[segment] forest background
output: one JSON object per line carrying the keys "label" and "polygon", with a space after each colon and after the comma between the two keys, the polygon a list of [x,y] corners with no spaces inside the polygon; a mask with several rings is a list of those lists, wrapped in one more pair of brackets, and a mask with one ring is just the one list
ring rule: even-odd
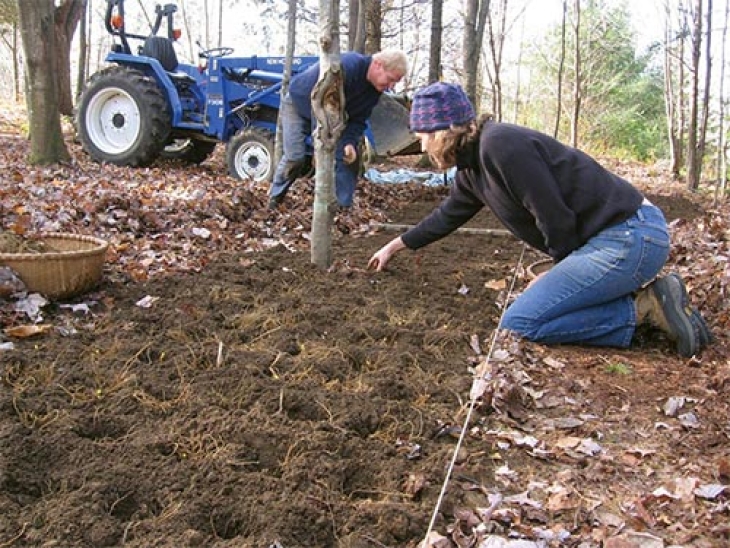
{"label": "forest background", "polygon": [[[717,195],[725,193],[727,174],[727,114],[728,92],[726,61],[729,0],[656,0],[632,6],[622,0],[347,0],[339,3],[342,48],[370,53],[385,48],[399,48],[407,52],[412,68],[397,90],[407,94],[437,78],[462,83],[480,111],[493,113],[497,119],[531,126],[591,152],[647,162],[662,160],[675,178],[684,178],[690,190],[697,190],[702,176],[714,182]],[[319,9],[322,3],[315,0],[177,0],[176,23],[184,33],[176,45],[180,59],[197,63],[198,42],[204,47],[235,46],[237,56],[284,54],[290,42],[296,55],[318,55]],[[56,75],[60,114],[69,115],[87,77],[102,67],[112,39],[103,28],[104,0],[31,0],[23,5],[52,6],[56,38]],[[0,94],[18,104],[22,103],[24,59],[16,0],[0,0],[0,66],[5,77],[0,80]],[[144,33],[154,18],[155,2],[126,1],[128,26]],[[26,51],[35,51],[48,42],[44,36],[27,35]]]}

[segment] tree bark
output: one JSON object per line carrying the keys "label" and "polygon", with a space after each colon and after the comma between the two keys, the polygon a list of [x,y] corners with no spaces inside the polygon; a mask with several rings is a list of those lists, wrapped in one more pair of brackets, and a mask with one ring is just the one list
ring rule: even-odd
{"label": "tree bark", "polygon": [[54,40],[47,40],[43,37],[54,36],[54,0],[37,0],[32,2],[18,1],[20,26],[26,65],[25,87],[28,112],[31,149],[28,163],[45,165],[68,160],[70,156],[64,142],[60,122],[57,88],[57,81],[54,76],[57,72],[57,59],[54,53]]}
{"label": "tree bark", "polygon": [[[282,99],[288,91],[291,76],[296,37],[296,28],[297,0],[288,0],[288,16],[287,39],[284,68],[280,93]],[[277,129],[275,137],[274,160],[272,165],[277,166],[283,154],[283,133],[281,119],[277,116]]]}
{"label": "tree bark", "polygon": [[698,158],[698,136],[699,114],[699,67],[701,56],[702,34],[702,0],[696,0],[693,14],[692,35],[691,89],[690,104],[690,113],[688,122],[687,151],[687,172],[686,183],[688,190],[695,191],[699,185],[699,178],[700,162]]}
{"label": "tree bark", "polygon": [[317,122],[315,134],[315,155],[316,161],[315,192],[313,212],[311,250],[311,262],[324,270],[332,264],[332,227],[336,206],[334,197],[335,177],[335,153],[338,142],[344,128],[344,76],[340,62],[339,25],[339,0],[320,0],[320,70],[319,79],[312,93],[312,110]]}
{"label": "tree bark", "polygon": [[75,98],[78,99],[82,92],[87,78],[88,56],[88,37],[91,26],[87,26],[87,13],[92,12],[91,7],[91,0],[88,0],[87,6],[89,10],[85,10],[80,19],[79,32],[79,42],[78,63]]}
{"label": "tree bark", "polygon": [[366,0],[349,0],[349,18],[348,41],[348,50],[364,53],[366,44],[366,19],[367,11]]}
{"label": "tree bark", "polygon": [[56,70],[56,75],[59,110],[61,114],[72,116],[74,103],[71,84],[70,65],[70,52],[72,39],[78,24],[86,9],[86,0],[64,0],[54,11]]}
{"label": "tree bark", "polygon": [[503,121],[502,103],[503,105],[501,72],[504,46],[506,35],[506,26],[507,0],[500,0],[499,7],[499,13],[493,14],[494,10],[489,10],[487,21],[490,57],[491,65],[487,64],[487,71],[491,87],[492,99],[492,113],[497,121]]}
{"label": "tree bark", "polygon": [[15,1],[5,0],[0,3],[0,39],[7,47],[11,54],[12,70],[13,74],[12,78],[13,86],[13,96],[16,102],[20,100],[20,64],[18,16],[17,5]]}
{"label": "tree bark", "polygon": [[561,120],[562,106],[562,90],[565,66],[566,52],[566,48],[567,16],[568,0],[563,0],[562,5],[561,42],[561,47],[557,78],[557,89],[556,116],[553,137],[557,139],[559,136]]}
{"label": "tree bark", "polygon": [[580,25],[581,13],[580,0],[574,0],[574,23],[573,27],[574,33],[574,77],[573,100],[573,117],[571,125],[571,144],[574,148],[578,146],[578,136],[579,118],[581,109],[582,95],[582,85],[581,78],[582,74],[580,41]]}
{"label": "tree bark", "polygon": [[382,46],[382,27],[383,13],[381,0],[363,0],[361,6],[365,6],[365,28],[366,32],[365,43],[365,53],[372,54],[380,51]]}
{"label": "tree bark", "polygon": [[463,64],[464,70],[463,81],[465,92],[477,111],[479,111],[479,98],[477,84],[479,77],[479,63],[487,17],[490,5],[490,0],[467,0],[467,6],[464,23],[464,39]]}
{"label": "tree bark", "polygon": [[432,83],[440,80],[442,73],[441,60],[441,56],[443,29],[443,0],[433,0],[432,4],[430,41],[429,58],[429,66],[428,83]]}
{"label": "tree bark", "polygon": [[696,189],[700,185],[706,148],[710,106],[710,92],[712,76],[712,23],[713,1],[707,0],[706,21],[707,37],[705,43],[705,68],[704,72],[705,78],[703,96],[701,103],[701,117],[697,142],[696,171]]}
{"label": "tree bark", "polygon": [[681,138],[680,133],[681,129],[678,122],[678,110],[681,106],[678,99],[677,87],[674,86],[678,79],[674,72],[675,60],[680,46],[673,46],[673,35],[669,5],[665,4],[664,58],[664,94],[665,110],[670,158],[670,171],[675,179],[679,178],[681,158]]}
{"label": "tree bark", "polygon": [[724,97],[725,91],[724,85],[728,26],[728,20],[730,17],[730,0],[725,0],[725,4],[720,53],[721,51],[719,81],[720,83],[718,95],[718,136],[716,160],[716,169],[717,177],[715,191],[715,202],[717,202],[719,197],[725,195],[727,184],[727,138],[725,134],[725,119],[727,102]]}

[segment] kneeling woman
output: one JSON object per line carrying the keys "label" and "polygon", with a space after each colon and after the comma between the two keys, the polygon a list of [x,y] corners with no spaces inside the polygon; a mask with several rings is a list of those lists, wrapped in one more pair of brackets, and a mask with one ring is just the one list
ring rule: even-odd
{"label": "kneeling woman", "polygon": [[415,250],[444,237],[467,222],[486,205],[517,238],[552,257],[555,265],[531,284],[505,311],[501,326],[533,341],[549,344],[567,343],[624,348],[630,346],[637,324],[651,324],[667,333],[683,357],[696,354],[713,338],[699,312],[691,306],[684,282],[676,272],[657,279],[669,256],[670,242],[664,214],[627,181],[600,166],[593,158],[546,135],[524,127],[495,122],[486,116],[477,121],[470,102],[459,85],[437,82],[415,93],[410,116],[411,128],[434,163],[441,169],[457,166],[457,174],[449,196],[415,227],[389,242],[372,256],[368,266],[382,271],[394,254],[405,248]]}

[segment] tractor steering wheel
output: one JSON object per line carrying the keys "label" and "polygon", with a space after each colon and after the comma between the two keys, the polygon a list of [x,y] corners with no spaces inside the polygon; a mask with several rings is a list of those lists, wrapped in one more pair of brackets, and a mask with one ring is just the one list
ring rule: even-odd
{"label": "tractor steering wheel", "polygon": [[221,57],[229,55],[234,52],[234,48],[230,47],[216,47],[218,48],[213,48],[206,50],[200,52],[199,56],[203,58],[217,57]]}

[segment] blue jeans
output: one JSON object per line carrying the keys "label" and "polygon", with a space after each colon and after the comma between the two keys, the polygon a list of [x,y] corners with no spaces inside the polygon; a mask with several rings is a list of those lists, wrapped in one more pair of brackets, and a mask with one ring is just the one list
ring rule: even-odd
{"label": "blue jeans", "polygon": [[600,232],[557,264],[522,293],[505,312],[501,327],[514,331],[528,340],[549,344],[567,343],[625,348],[630,345],[636,326],[636,314],[633,293],[652,281],[663,267],[669,255],[670,241],[666,221],[660,209],[645,202],[630,219]]}
{"label": "blue jeans", "polygon": [[[281,101],[280,112],[283,134],[283,154],[275,172],[269,192],[270,197],[284,196],[295,180],[285,178],[286,167],[288,162],[302,161],[309,152],[306,139],[312,134],[313,128],[312,120],[300,116],[288,95]],[[358,162],[348,165],[343,160],[344,144],[339,141],[335,154],[335,190],[337,201],[342,207],[350,207],[353,201],[358,175]]]}

